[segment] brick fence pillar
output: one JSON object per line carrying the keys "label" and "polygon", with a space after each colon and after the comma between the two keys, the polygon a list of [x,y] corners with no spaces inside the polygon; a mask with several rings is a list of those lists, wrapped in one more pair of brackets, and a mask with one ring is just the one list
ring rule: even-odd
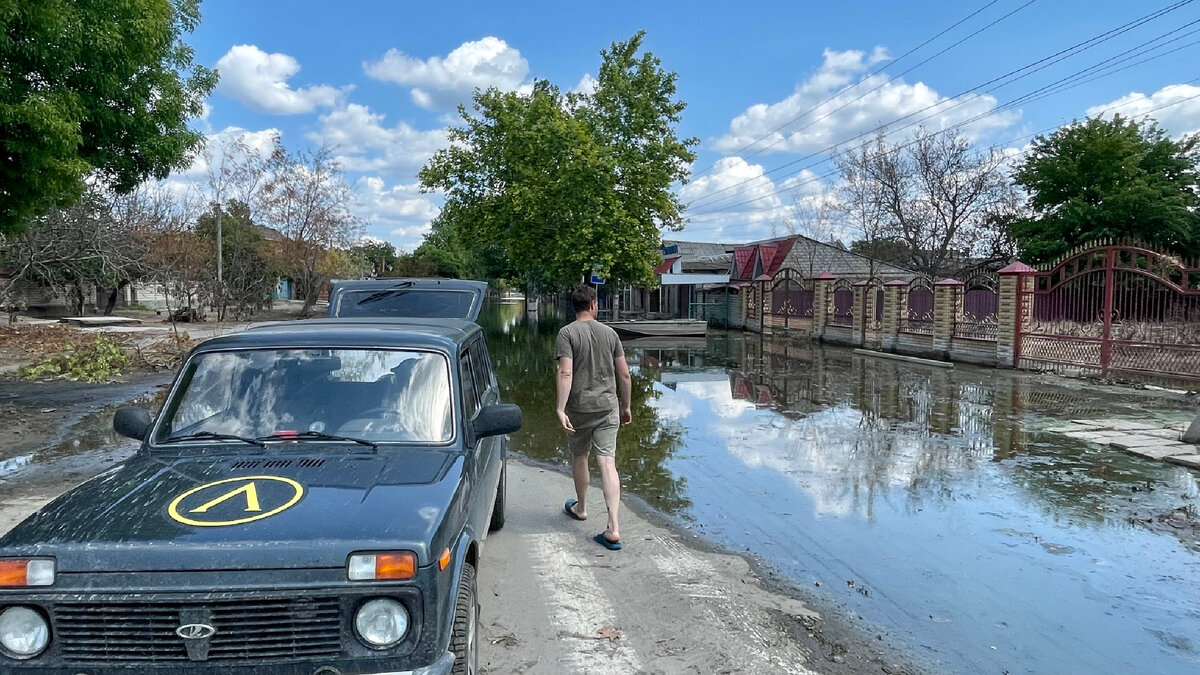
{"label": "brick fence pillar", "polygon": [[934,308],[933,349],[945,358],[949,358],[954,328],[961,314],[962,291],[964,283],[954,279],[945,279],[934,284]]}
{"label": "brick fence pillar", "polygon": [[882,338],[882,347],[884,351],[895,352],[898,343],[900,323],[902,312],[907,312],[907,295],[910,284],[902,280],[893,280],[884,284],[885,295],[884,299],[883,324],[881,328]]}
{"label": "brick fence pillar", "polygon": [[837,277],[828,272],[822,272],[813,278],[814,299],[813,304],[813,337],[821,341],[824,337],[826,324],[832,301],[833,287]]}
{"label": "brick fence pillar", "polygon": [[1031,299],[1028,292],[1032,290],[1034,268],[1020,262],[1016,262],[998,271],[999,289],[997,320],[997,365],[1004,367],[1017,367],[1019,359],[1019,335],[1028,328],[1031,315]]}
{"label": "brick fence pillar", "polygon": [[868,281],[864,280],[854,283],[853,288],[853,316],[851,344],[860,347],[865,347],[864,334],[868,311],[874,313],[874,299],[867,296],[873,295],[867,291],[871,288]]}

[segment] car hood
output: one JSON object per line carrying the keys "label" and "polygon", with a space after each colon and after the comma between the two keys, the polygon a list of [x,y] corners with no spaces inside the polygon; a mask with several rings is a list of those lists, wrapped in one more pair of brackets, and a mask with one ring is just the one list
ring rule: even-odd
{"label": "car hood", "polygon": [[461,518],[458,494],[464,457],[448,450],[384,449],[377,454],[348,451],[343,454],[272,454],[216,457],[156,458],[142,453],[125,464],[96,477],[56,500],[0,538],[0,555],[53,555],[61,572],[274,569],[343,567],[350,551],[413,549],[422,565],[429,563],[432,540],[446,516]]}

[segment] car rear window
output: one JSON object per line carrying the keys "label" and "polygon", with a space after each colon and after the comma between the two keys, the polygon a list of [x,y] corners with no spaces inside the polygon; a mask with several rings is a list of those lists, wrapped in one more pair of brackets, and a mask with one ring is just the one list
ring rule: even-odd
{"label": "car rear window", "polygon": [[338,298],[335,316],[342,317],[448,318],[469,318],[476,295],[469,291],[451,290],[390,288],[392,289],[352,290],[341,293]]}

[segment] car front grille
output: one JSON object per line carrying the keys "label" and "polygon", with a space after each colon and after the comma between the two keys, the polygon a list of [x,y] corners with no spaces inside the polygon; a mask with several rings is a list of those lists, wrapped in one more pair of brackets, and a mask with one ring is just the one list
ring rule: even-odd
{"label": "car front grille", "polygon": [[[115,602],[59,603],[54,606],[54,626],[64,662],[72,663],[139,663],[252,660],[262,662],[339,656],[342,651],[340,609],[338,598],[217,600],[192,602]],[[190,623],[210,624],[217,631],[201,645],[196,641],[191,646],[174,632],[181,626]]]}

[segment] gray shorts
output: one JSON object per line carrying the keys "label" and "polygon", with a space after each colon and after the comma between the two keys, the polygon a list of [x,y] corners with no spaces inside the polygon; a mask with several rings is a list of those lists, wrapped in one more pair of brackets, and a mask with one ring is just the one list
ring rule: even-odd
{"label": "gray shorts", "polygon": [[567,416],[575,430],[573,434],[567,433],[568,447],[573,456],[580,456],[592,451],[597,456],[615,457],[617,434],[620,424],[619,414],[617,410],[594,412],[575,412],[567,411]]}

